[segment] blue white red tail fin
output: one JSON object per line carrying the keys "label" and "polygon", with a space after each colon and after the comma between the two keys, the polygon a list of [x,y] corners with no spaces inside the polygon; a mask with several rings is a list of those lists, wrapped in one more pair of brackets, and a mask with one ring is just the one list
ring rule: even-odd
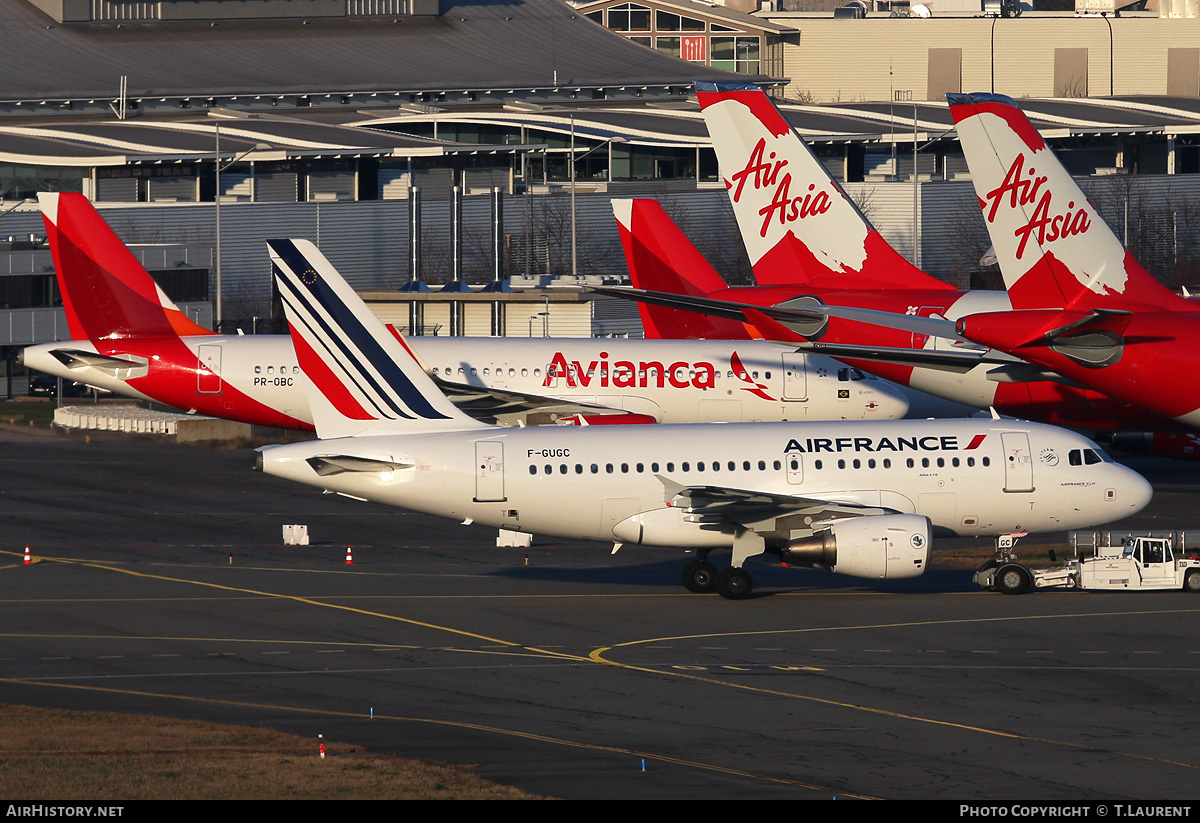
{"label": "blue white red tail fin", "polygon": [[413,433],[483,428],[487,426],[461,412],[438,389],[398,335],[389,332],[312,242],[305,240],[269,240],[268,245],[273,269],[299,362],[310,382],[310,404],[318,436],[323,439],[361,435]]}
{"label": "blue white red tail fin", "polygon": [[1137,306],[1150,309],[1192,311],[1188,303],[1158,282],[1132,257],[1011,97],[994,94],[976,93],[947,95],[981,208],[1014,309],[1039,308],[1093,309]]}
{"label": "blue white red tail fin", "polygon": [[[640,289],[692,296],[702,296],[727,288],[727,284],[666,213],[657,201],[646,199],[618,200],[612,203],[633,286]],[[741,339],[747,337],[740,324],[688,311],[643,303],[638,303],[646,338],[666,339]]]}
{"label": "blue white red tail fin", "polygon": [[96,340],[112,337],[211,335],[210,331],[193,323],[168,299],[142,265],[83,195],[76,193],[42,193],[39,199],[69,329],[72,338]]}
{"label": "blue white red tail fin", "polygon": [[829,173],[761,88],[753,84],[701,82],[696,84],[699,101],[757,282],[761,285],[806,285],[831,289],[862,288],[948,289],[952,287],[915,267],[888,244]]}

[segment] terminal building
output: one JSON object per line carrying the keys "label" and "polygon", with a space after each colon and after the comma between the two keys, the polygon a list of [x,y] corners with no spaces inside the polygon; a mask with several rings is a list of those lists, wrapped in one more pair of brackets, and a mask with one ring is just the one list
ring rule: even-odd
{"label": "terminal building", "polygon": [[625,270],[609,202],[614,197],[656,197],[732,283],[751,278],[691,86],[699,79],[760,82],[891,243],[928,271],[958,285],[995,285],[995,273],[978,263],[988,244],[942,96],[947,91],[993,90],[1019,97],[1031,117],[1143,262],[1174,286],[1195,283],[1200,215],[1200,53],[1185,3],[1177,17],[1146,10],[1102,17],[1028,11],[1018,17],[932,8],[932,18],[911,16],[907,3],[880,4],[851,17],[826,9],[736,8],[692,2],[456,2],[452,0],[162,0],[1,0],[6,67],[0,81],[0,351],[7,365],[20,346],[65,336],[36,196],[43,191],[82,191],[146,263],[167,292],[200,322],[249,333],[276,329],[266,238],[285,236],[311,238],[390,321],[414,334],[639,334],[636,313],[580,292],[587,283],[619,281]]}

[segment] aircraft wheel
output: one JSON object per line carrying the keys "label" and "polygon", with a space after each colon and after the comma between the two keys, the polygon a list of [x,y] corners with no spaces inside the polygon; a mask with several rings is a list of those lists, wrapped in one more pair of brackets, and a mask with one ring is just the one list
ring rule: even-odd
{"label": "aircraft wheel", "polygon": [[995,589],[1006,595],[1014,595],[1023,593],[1029,586],[1031,581],[1029,574],[1022,566],[1015,564],[1009,564],[999,568],[995,574]]}
{"label": "aircraft wheel", "polygon": [[1200,570],[1192,570],[1184,577],[1183,588],[1184,591],[1192,593],[1200,593]]}
{"label": "aircraft wheel", "polygon": [[740,568],[728,568],[721,571],[717,576],[716,587],[719,594],[724,598],[734,600],[744,599],[750,596],[753,588],[753,582],[749,573]]}
{"label": "aircraft wheel", "polygon": [[682,581],[684,586],[689,592],[698,593],[708,593],[714,591],[717,586],[717,578],[718,574],[715,566],[705,561],[693,560],[686,565],[682,574]]}

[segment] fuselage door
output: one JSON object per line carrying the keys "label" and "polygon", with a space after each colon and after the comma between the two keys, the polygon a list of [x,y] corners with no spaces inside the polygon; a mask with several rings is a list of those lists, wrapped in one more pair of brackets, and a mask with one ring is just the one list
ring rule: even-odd
{"label": "fuselage door", "polygon": [[784,381],[782,399],[786,401],[802,401],[807,400],[807,376],[805,355],[801,353],[790,352],[782,354],[782,366]]}
{"label": "fuselage door", "polygon": [[222,392],[221,361],[222,347],[219,345],[205,344],[198,346],[197,353],[199,361],[197,373],[197,394],[218,394]]}
{"label": "fuselage door", "polygon": [[1033,477],[1033,462],[1031,457],[1028,436],[1025,432],[1003,432],[1001,438],[1004,450],[1005,468],[1005,492],[1030,492],[1034,490]]}
{"label": "fuselage door", "polygon": [[474,502],[505,502],[503,444],[499,441],[476,441],[475,447],[476,466],[475,470],[476,486]]}
{"label": "fuselage door", "polygon": [[785,455],[785,468],[788,483],[792,485],[801,485],[803,482],[803,458],[802,454],[793,452]]}

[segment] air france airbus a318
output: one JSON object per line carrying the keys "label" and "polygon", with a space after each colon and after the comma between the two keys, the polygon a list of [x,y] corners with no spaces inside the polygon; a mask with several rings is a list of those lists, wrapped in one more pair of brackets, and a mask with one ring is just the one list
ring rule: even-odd
{"label": "air france airbus a318", "polygon": [[[858,375],[836,361],[764,342],[638,340],[634,339],[480,338],[418,337],[412,344],[419,358],[459,406],[480,419],[511,425],[580,418],[593,422],[680,422],[811,419],[889,419],[903,417],[909,407],[900,389],[881,380],[851,380]],[[272,426],[312,429],[307,394],[290,339],[285,335],[217,335],[191,322],[168,300],[139,262],[82,194],[43,194],[40,199],[72,340],[26,347],[21,357],[27,367],[118,393],[161,402],[204,414]]]}
{"label": "air france airbus a318", "polygon": [[[385,328],[309,241],[270,241],[271,257],[299,361],[307,376],[318,440],[260,448],[256,468],[270,474],[356,498],[510,530],[568,538],[694,549],[699,556],[684,569],[684,586],[734,599],[748,596],[753,584],[743,562],[768,553],[793,563],[874,579],[918,576],[928,565],[932,535],[991,535],[1088,527],[1134,514],[1148,503],[1152,489],[1139,475],[1107,459],[1095,444],[1080,435],[1054,427],[999,419],[864,422],[713,424],[607,427],[498,428],[471,419],[450,403],[408,353],[402,339]],[[719,572],[706,558],[715,549],[732,549],[732,566]]]}

